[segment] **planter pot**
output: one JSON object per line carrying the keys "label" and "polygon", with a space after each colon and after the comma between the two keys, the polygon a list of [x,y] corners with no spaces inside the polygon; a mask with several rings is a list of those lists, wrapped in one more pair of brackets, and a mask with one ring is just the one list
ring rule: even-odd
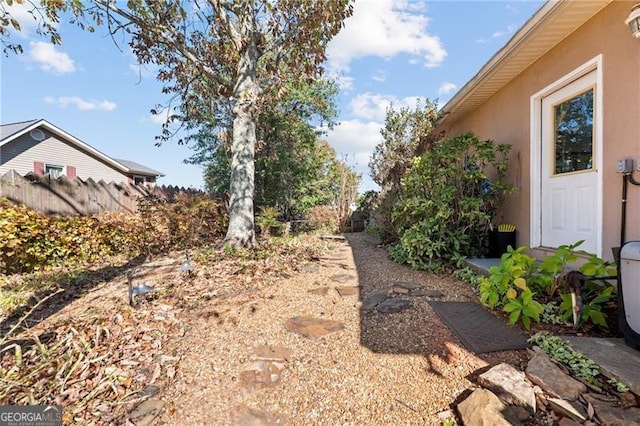
{"label": "planter pot", "polygon": [[500,258],[503,254],[507,252],[508,245],[515,249],[517,248],[516,243],[516,231],[502,232],[497,230],[489,231],[488,241],[489,239],[488,256],[490,258]]}

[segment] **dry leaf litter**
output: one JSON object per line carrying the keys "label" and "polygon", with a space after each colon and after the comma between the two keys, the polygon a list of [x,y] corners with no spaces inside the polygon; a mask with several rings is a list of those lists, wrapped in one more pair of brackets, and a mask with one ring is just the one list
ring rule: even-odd
{"label": "dry leaf litter", "polygon": [[[484,368],[504,361],[519,366],[528,359],[525,350],[476,355],[466,350],[429,307],[428,300],[477,300],[473,288],[447,275],[437,276],[392,263],[375,238],[362,234],[348,234],[346,240],[303,237],[300,242],[272,244],[257,255],[228,256],[217,250],[202,251],[194,256],[195,271],[191,276],[177,271],[185,256],[178,253],[142,264],[135,278],[156,288],[146,297],[140,297],[136,306],[129,307],[125,272],[78,297],[2,344],[0,404],[62,404],[65,424],[155,424],[188,425],[279,424],[356,425],[439,424],[453,415],[450,406]],[[410,301],[399,312],[365,308],[362,301],[376,293]],[[39,316],[36,308],[30,318]]]}

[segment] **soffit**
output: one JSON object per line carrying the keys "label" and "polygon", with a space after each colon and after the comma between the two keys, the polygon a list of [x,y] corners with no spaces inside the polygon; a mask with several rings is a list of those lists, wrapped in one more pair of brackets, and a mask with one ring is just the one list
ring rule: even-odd
{"label": "soffit", "polygon": [[481,69],[441,110],[444,114],[441,123],[457,119],[480,105],[588,20],[595,15],[613,0],[600,0],[578,1],[565,0],[555,1],[551,0],[544,4],[518,31],[505,46],[492,57]]}

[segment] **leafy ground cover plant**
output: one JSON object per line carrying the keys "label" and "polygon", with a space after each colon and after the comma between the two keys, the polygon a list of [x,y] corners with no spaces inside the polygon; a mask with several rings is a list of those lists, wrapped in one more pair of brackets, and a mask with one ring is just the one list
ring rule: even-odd
{"label": "leafy ground cover plant", "polygon": [[455,270],[452,275],[457,278],[471,285],[476,288],[480,285],[481,281],[481,277],[468,267],[466,267],[459,269]]}
{"label": "leafy ground cover plant", "polygon": [[545,332],[540,332],[532,336],[528,341],[537,345],[550,357],[568,366],[573,373],[578,377],[592,384],[598,384],[596,379],[600,374],[600,370],[598,365],[579,351],[575,351],[567,342],[558,337]]}
{"label": "leafy ground cover plant", "polygon": [[443,138],[424,154],[416,158],[402,181],[403,198],[398,202],[393,212],[393,220],[400,237],[400,241],[394,259],[406,260],[413,268],[437,271],[445,264],[460,264],[464,257],[484,254],[489,226],[506,195],[514,191],[514,187],[504,181],[510,145],[498,144],[490,140],[481,140],[471,133],[451,138]]}
{"label": "leafy ground cover plant", "polygon": [[[564,245],[558,248],[555,253],[546,257],[540,262],[525,253],[526,247],[510,248],[501,258],[501,263],[490,268],[488,278],[482,278],[479,288],[481,302],[492,308],[501,308],[510,315],[510,321],[513,325],[519,321],[528,329],[533,321],[538,322],[542,320],[549,323],[567,322],[573,314],[572,296],[564,278],[569,269],[576,269],[587,277],[616,276],[615,265],[596,256],[577,250],[583,241],[570,245]],[[581,287],[582,305],[580,324],[591,323],[606,328],[607,324],[605,316],[602,311],[604,305],[614,299],[616,287],[609,282],[592,278],[585,281]]]}

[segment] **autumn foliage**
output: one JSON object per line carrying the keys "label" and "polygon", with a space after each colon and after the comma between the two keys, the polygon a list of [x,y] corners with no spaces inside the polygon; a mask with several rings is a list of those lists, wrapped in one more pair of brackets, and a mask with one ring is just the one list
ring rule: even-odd
{"label": "autumn foliage", "polygon": [[201,195],[181,194],[169,200],[154,198],[142,200],[139,214],[121,213],[103,213],[92,216],[47,216],[21,205],[14,205],[6,200],[0,200],[0,272],[9,273],[26,272],[63,264],[73,264],[103,261],[112,256],[134,257],[141,254],[153,254],[167,250],[211,243],[220,238],[226,225],[226,216],[222,202]]}

